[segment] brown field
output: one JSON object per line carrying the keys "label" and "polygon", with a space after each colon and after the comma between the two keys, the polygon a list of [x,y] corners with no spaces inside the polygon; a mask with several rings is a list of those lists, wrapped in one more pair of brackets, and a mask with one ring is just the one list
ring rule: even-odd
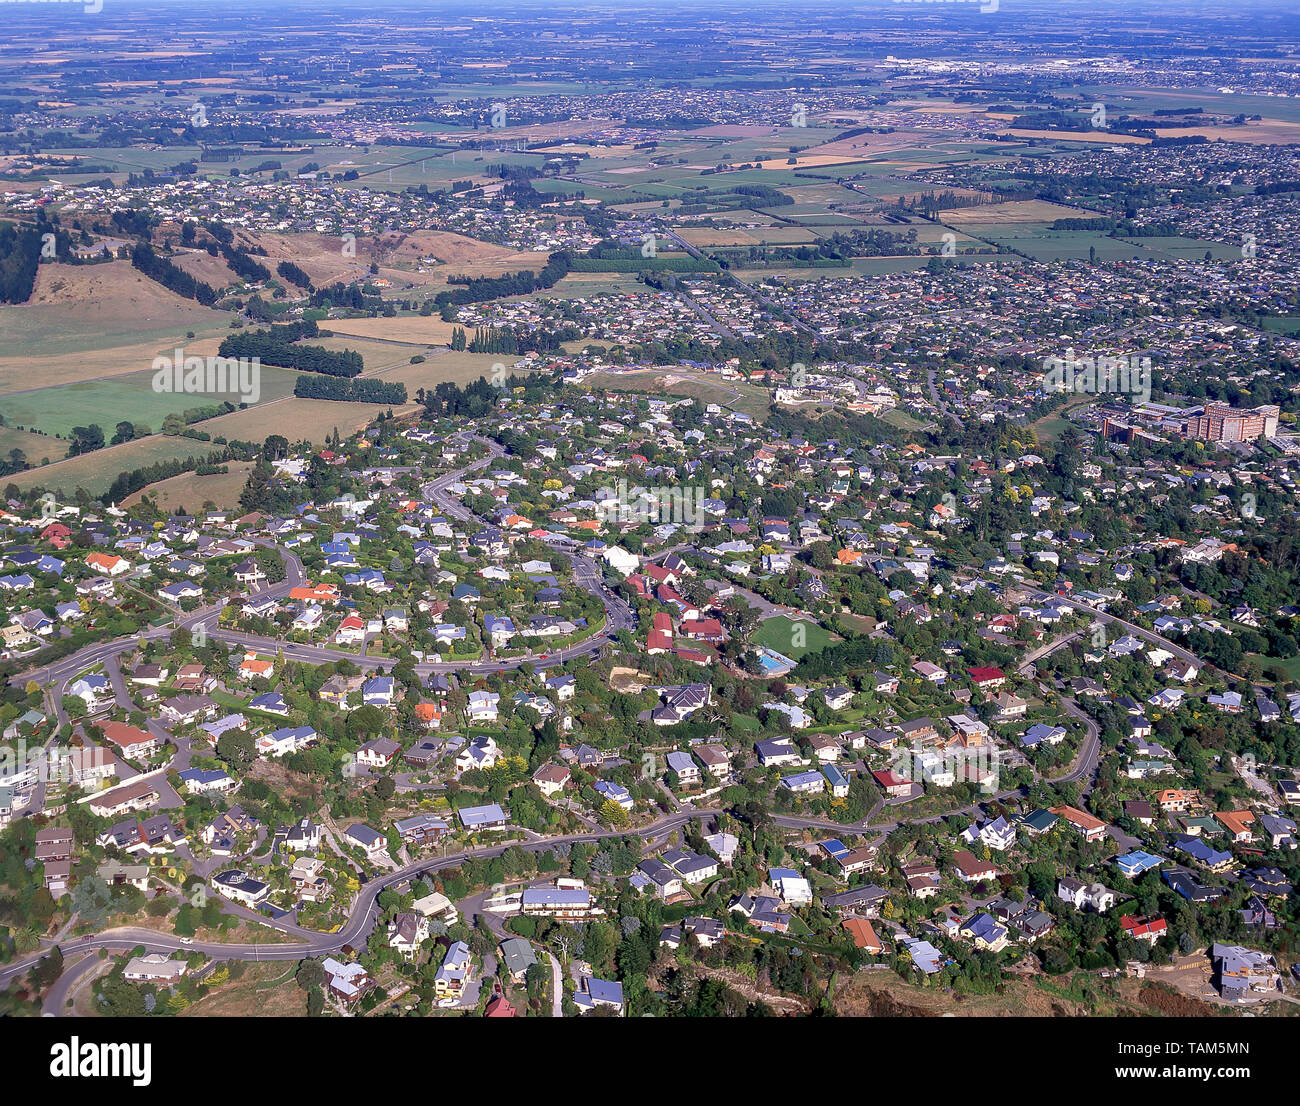
{"label": "brown field", "polygon": [[795,165],[789,164],[789,157],[765,160],[758,163],[760,168],[770,170],[818,167],[865,162],[867,158],[864,153],[842,154],[811,154],[799,153]]}
{"label": "brown field", "polygon": [[0,393],[94,379],[148,368],[154,356],[184,342],[186,331],[209,335],[228,329],[229,316],[177,296],[136,272],[126,260],[83,266],[41,265],[31,300],[27,304],[0,306],[0,331],[6,334],[5,353],[0,359]]}
{"label": "brown field", "polygon": [[233,283],[238,278],[221,257],[212,257],[204,249],[196,249],[178,254],[171,259],[175,265],[197,279],[208,284],[219,291]]}
{"label": "brown field", "polygon": [[231,509],[238,505],[239,496],[247,479],[247,475],[253,466],[252,462],[229,462],[229,473],[200,476],[188,473],[149,485],[122,501],[121,507],[128,508],[147,496],[164,512],[175,512],[182,507],[191,512],[204,508],[210,503],[214,509]]}
{"label": "brown field", "polygon": [[47,458],[52,462],[61,459],[66,453],[68,443],[62,439],[46,435],[0,426],[0,457],[7,458],[13,449],[20,449],[26,456],[29,462],[39,463],[43,459]]}
{"label": "brown field", "polygon": [[307,440],[320,445],[336,426],[344,436],[362,428],[388,408],[383,405],[290,397],[208,420],[200,424],[202,429],[212,435],[260,443],[272,434],[280,434],[292,441]]}
{"label": "brown field", "polygon": [[327,320],[321,325],[337,335],[379,339],[404,343],[423,347],[445,345],[450,341],[453,331],[458,324],[444,321],[437,315],[428,316],[412,315],[390,318],[371,318]]}
{"label": "brown field", "polygon": [[[530,253],[520,255],[515,251],[448,232],[419,231],[414,233],[388,232],[375,236],[356,236],[356,257],[342,256],[342,239],[313,234],[286,235],[252,234],[238,236],[267,250],[267,267],[273,269],[282,260],[290,260],[301,266],[317,286],[365,277],[372,262],[380,267],[380,275],[396,283],[434,284],[445,283],[447,273],[467,272],[476,275],[496,275],[532,264],[535,269],[546,263],[544,256]],[[416,273],[415,268],[421,257],[436,257],[440,265],[427,267],[427,273]]]}
{"label": "brown field", "polygon": [[1059,219],[1080,217],[1080,210],[1044,201],[1027,200],[949,210],[940,213],[942,222],[956,224],[1008,224],[1050,222]]}
{"label": "brown field", "polygon": [[[1100,143],[1111,145],[1146,144],[1151,140],[1147,138],[1133,135],[1113,134],[1106,131],[1081,131],[1033,130],[1013,128],[1005,132],[1015,137],[1047,139],[1054,139],[1062,141]],[[1193,132],[1178,129],[1177,134],[1189,134]]]}

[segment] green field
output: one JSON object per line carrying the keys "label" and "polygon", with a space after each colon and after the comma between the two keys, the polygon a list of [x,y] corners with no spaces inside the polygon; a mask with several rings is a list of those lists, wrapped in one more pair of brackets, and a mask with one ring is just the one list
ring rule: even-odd
{"label": "green field", "polygon": [[0,458],[8,458],[13,450],[21,450],[30,463],[38,464],[47,457],[51,462],[61,459],[66,453],[67,443],[57,438],[0,425]]}
{"label": "green field", "polygon": [[[4,413],[8,425],[36,429],[48,434],[66,436],[76,427],[98,423],[110,438],[118,421],[142,423],[154,431],[159,430],[165,415],[227,400],[238,403],[240,397],[233,393],[220,394],[155,392],[153,388],[153,371],[145,371],[99,380],[93,380],[9,394],[4,397]],[[263,365],[260,370],[260,403],[292,395],[296,371]]]}
{"label": "green field", "polygon": [[[821,651],[836,639],[830,632],[818,624],[800,620],[792,620],[782,614],[764,621],[752,637],[753,643],[765,646],[794,660],[800,659],[807,653]],[[794,646],[794,630],[796,625],[802,628],[804,646]]]}

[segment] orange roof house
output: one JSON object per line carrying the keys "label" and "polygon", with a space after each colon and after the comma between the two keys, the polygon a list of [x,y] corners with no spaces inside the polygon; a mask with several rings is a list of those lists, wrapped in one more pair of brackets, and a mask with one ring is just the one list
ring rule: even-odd
{"label": "orange roof house", "polygon": [[1253,838],[1253,832],[1249,827],[1255,820],[1254,814],[1249,810],[1240,810],[1227,812],[1216,812],[1214,817],[1221,822],[1235,840],[1242,841],[1247,841]]}
{"label": "orange roof house", "polygon": [[1156,796],[1156,801],[1163,812],[1184,812],[1189,810],[1195,805],[1199,805],[1200,801],[1199,793],[1195,790],[1166,789],[1158,792]]}
{"label": "orange roof house", "polygon": [[1092,815],[1075,807],[1064,805],[1051,808],[1051,812],[1057,815],[1071,825],[1086,838],[1090,840],[1101,836],[1106,831],[1106,823]]}
{"label": "orange roof house", "polygon": [[875,932],[869,920],[864,918],[852,917],[844,920],[842,924],[853,940],[856,947],[875,955],[883,954],[884,946]]}
{"label": "orange roof house", "polygon": [[337,586],[332,584],[313,585],[309,584],[305,586],[292,588],[289,594],[289,599],[312,603],[321,604],[328,603],[332,604],[337,601],[339,594]]}
{"label": "orange roof house", "polygon": [[150,748],[158,744],[158,739],[152,734],[125,723],[108,720],[101,724],[105,739],[129,754],[134,750]]}
{"label": "orange roof house", "polygon": [[258,658],[255,653],[247,653],[243,659],[239,668],[240,675],[247,678],[252,677],[270,677],[273,673],[275,662]]}
{"label": "orange roof house", "polygon": [[417,721],[429,728],[439,727],[442,714],[436,704],[427,701],[423,701],[416,704],[413,712]]}
{"label": "orange roof house", "polygon": [[840,549],[836,554],[836,558],[841,565],[853,565],[857,564],[861,561],[862,555],[860,551],[848,549]]}
{"label": "orange roof house", "polygon": [[87,555],[86,563],[92,569],[98,572],[106,573],[111,576],[120,574],[130,570],[130,564],[123,558],[114,554],[107,554],[96,552]]}

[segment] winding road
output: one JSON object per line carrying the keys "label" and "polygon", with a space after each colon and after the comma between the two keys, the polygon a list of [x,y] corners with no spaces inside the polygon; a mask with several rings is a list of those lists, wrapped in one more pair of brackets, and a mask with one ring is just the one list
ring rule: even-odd
{"label": "winding road", "polygon": [[[561,844],[588,843],[636,835],[651,842],[692,821],[717,818],[722,809],[685,807],[662,816],[638,830],[592,829],[581,833],[488,845],[411,863],[376,876],[361,887],[346,925],[335,934],[316,933],[287,920],[270,920],[230,903],[224,908],[292,939],[268,943],[228,943],[196,941],[142,927],[120,927],[61,940],[43,939],[42,948],[0,968],[0,986],[20,978],[56,943],[67,961],[64,972],[49,990],[43,1009],[47,1015],[61,1016],[100,960],[98,951],[123,952],[142,945],[148,952],[196,951],[216,960],[298,960],[362,946],[377,921],[379,893],[428,872],[459,865],[472,858],[494,858],[514,846],[538,854]],[[48,684],[61,726],[69,721],[61,703],[70,682],[87,669],[104,663],[119,701],[127,694],[116,659],[143,640],[156,640],[180,629],[198,629],[218,641],[313,663],[345,658],[365,668],[392,661],[319,646],[299,645],[221,627],[218,622],[224,601],[175,617],[175,627],[153,627],[131,637],[91,644],[71,655],[13,679]],[[604,604],[607,622],[601,632],[578,644],[544,655],[557,662],[598,652],[616,632],[635,629],[635,617],[628,604],[606,587],[600,567],[565,537],[552,536],[546,544],[570,557],[575,581]],[[483,469],[505,453],[497,443],[474,436],[490,450],[487,456],[423,485],[424,496],[448,516],[464,523],[490,525],[447,491],[470,473]],[[1101,754],[1098,724],[1070,698],[1062,698],[1063,710],[1084,724],[1086,735],[1072,768],[1048,782],[1083,782],[1085,796],[1093,787]],[[772,823],[785,828],[851,832],[879,838],[906,822],[869,823],[876,811],[850,826],[821,819],[771,814]],[[503,659],[426,662],[415,667],[422,673],[461,671],[471,674],[501,672],[538,659],[529,655]],[[1199,658],[1157,634],[1067,599],[1065,603],[1106,623],[1114,623],[1188,661],[1206,667]],[[286,567],[285,579],[251,594],[280,597],[305,581],[303,565],[295,553],[266,540],[258,543],[278,551]],[[987,803],[1023,795],[1023,788],[989,794],[979,802],[910,822],[937,822],[956,814],[974,814]],[[1026,665],[1073,640],[1074,634],[1060,637],[1027,657]]]}

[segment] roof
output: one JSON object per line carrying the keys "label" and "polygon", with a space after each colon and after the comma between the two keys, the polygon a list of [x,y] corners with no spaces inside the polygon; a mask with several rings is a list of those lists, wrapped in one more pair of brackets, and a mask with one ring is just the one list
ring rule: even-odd
{"label": "roof", "polygon": [[868,919],[853,917],[844,920],[842,924],[845,930],[849,933],[857,948],[872,951],[883,951],[884,947]]}

